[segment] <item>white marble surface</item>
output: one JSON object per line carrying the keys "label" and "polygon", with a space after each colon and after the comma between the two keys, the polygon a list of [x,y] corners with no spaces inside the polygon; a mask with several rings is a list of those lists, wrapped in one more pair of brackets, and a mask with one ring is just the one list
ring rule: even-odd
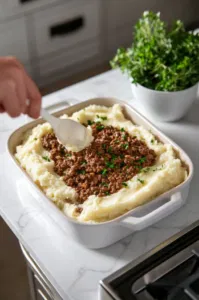
{"label": "white marble surface", "polygon": [[[174,214],[151,227],[143,231],[130,236],[114,245],[108,248],[96,251],[88,250],[73,242],[69,236],[65,234],[33,197],[24,180],[15,169],[10,161],[6,152],[6,145],[7,139],[11,131],[29,120],[25,116],[14,120],[4,115],[0,115],[0,209],[1,215],[18,238],[24,245],[40,266],[63,299],[86,300],[92,300],[97,299],[97,289],[99,280],[103,278],[163,241],[193,222],[198,219],[199,213],[199,186],[198,182],[199,174],[199,101],[196,101],[186,118],[177,123],[163,124],[156,124],[160,129],[179,144],[189,155],[193,161],[195,168],[195,175],[192,182],[189,198],[187,204]],[[136,102],[132,98],[130,85],[126,79],[117,71],[111,71],[86,81],[44,97],[43,105],[46,106],[60,102],[65,101],[72,103],[94,97],[103,96],[110,96],[131,101],[136,105]]]}

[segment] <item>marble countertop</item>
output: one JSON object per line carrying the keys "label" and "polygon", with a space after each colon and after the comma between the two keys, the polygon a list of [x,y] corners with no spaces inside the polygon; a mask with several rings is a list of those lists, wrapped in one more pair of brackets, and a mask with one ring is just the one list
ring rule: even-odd
{"label": "marble countertop", "polygon": [[[99,280],[105,277],[136,258],[198,219],[199,215],[199,186],[198,182],[199,174],[199,101],[197,100],[188,114],[181,122],[164,124],[162,123],[155,123],[161,130],[176,142],[186,151],[193,161],[195,168],[195,175],[192,182],[188,201],[185,206],[172,215],[151,227],[140,232],[136,233],[105,249],[92,251],[77,244],[71,240],[70,236],[66,235],[39,204],[34,199],[23,178],[18,176],[18,171],[16,171],[6,152],[7,139],[12,130],[29,121],[27,117],[22,116],[14,120],[5,115],[0,115],[0,214],[14,233],[37,262],[45,273],[48,279],[59,293],[63,299],[86,300],[92,300],[97,299],[97,290]],[[110,71],[108,72],[49,95],[43,98],[43,106],[47,106],[66,102],[73,103],[95,97],[106,96],[115,97],[129,101],[136,106],[136,101],[132,99],[132,94],[128,80],[117,71]]]}

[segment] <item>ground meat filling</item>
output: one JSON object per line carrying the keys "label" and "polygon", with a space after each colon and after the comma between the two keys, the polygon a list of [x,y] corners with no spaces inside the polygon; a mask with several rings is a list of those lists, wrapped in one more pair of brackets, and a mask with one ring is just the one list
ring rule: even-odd
{"label": "ground meat filling", "polygon": [[50,159],[55,162],[54,170],[58,175],[62,176],[67,185],[75,189],[78,195],[78,204],[82,203],[91,195],[106,196],[114,193],[123,188],[128,188],[128,184],[126,182],[139,173],[141,169],[152,166],[155,162],[156,158],[156,154],[153,150],[148,148],[145,142],[137,139],[136,136],[132,137],[122,128],[120,130],[110,126],[105,127],[104,125],[99,122],[92,124],[92,132],[94,139],[91,145],[85,149],[76,153],[67,151],[58,141],[54,134],[48,134],[42,137],[42,144],[44,148],[50,152]]}

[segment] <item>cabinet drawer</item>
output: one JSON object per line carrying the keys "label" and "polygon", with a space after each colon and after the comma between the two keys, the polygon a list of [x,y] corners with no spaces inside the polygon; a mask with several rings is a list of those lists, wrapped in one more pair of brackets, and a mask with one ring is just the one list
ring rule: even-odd
{"label": "cabinet drawer", "polygon": [[98,41],[94,39],[94,41],[80,47],[75,47],[74,50],[72,49],[69,51],[65,51],[63,50],[53,55],[46,59],[45,58],[40,60],[39,65],[39,72],[41,77],[45,76],[49,77],[48,76],[56,72],[65,70],[66,74],[69,67],[77,67],[77,65],[88,60],[95,58],[100,52],[100,46]]}
{"label": "cabinet drawer", "polygon": [[20,19],[7,22],[3,23],[0,24],[0,56],[8,56],[6,55],[16,56],[20,61],[24,63],[28,62],[29,58],[28,49],[27,36],[25,22],[25,18],[20,18]]}
{"label": "cabinet drawer", "polygon": [[71,47],[73,47],[79,43],[85,40],[85,43],[90,39],[98,35],[99,35],[99,8],[100,0],[81,0],[81,5],[79,1],[75,1],[54,7],[38,13],[35,13],[33,18],[34,20],[35,33],[38,56],[43,56],[63,48],[65,49]]}
{"label": "cabinet drawer", "polygon": [[[29,12],[33,10],[39,8],[40,10],[43,6],[44,9],[47,4],[48,6],[52,4],[62,2],[59,0],[2,0],[4,1],[0,1],[0,18],[3,18],[12,16],[22,14],[26,12]],[[67,0],[65,1],[69,1],[71,0]]]}

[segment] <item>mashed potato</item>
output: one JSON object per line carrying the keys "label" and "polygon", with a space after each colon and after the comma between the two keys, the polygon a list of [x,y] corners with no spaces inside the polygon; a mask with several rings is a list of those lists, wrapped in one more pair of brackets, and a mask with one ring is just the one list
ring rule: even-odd
{"label": "mashed potato", "polygon": [[[101,197],[94,195],[89,196],[87,200],[81,205],[82,213],[77,213],[76,201],[78,196],[75,190],[64,183],[63,178],[57,175],[53,170],[54,166],[54,162],[48,159],[48,152],[42,147],[41,138],[44,135],[52,132],[51,126],[47,123],[39,125],[32,130],[26,133],[23,144],[17,147],[16,152],[16,157],[22,166],[35,182],[44,192],[66,215],[83,222],[102,222],[110,220],[119,216],[130,210],[147,202],[159,195],[182,183],[186,178],[187,174],[186,170],[182,165],[181,161],[176,155],[171,145],[159,143],[151,133],[141,126],[135,125],[124,117],[120,106],[117,104],[110,108],[103,106],[91,105],[82,110],[73,114],[70,118],[81,123],[87,123],[88,120],[97,121],[97,115],[102,113],[108,119],[101,122],[106,126],[112,126],[119,129],[123,127],[130,135],[135,136],[145,142],[149,148],[154,150],[157,156],[155,165],[142,171],[127,182],[129,186],[121,189],[117,192],[108,196]],[[70,199],[71,203],[66,202],[65,199]],[[65,114],[62,118],[69,118]]]}

